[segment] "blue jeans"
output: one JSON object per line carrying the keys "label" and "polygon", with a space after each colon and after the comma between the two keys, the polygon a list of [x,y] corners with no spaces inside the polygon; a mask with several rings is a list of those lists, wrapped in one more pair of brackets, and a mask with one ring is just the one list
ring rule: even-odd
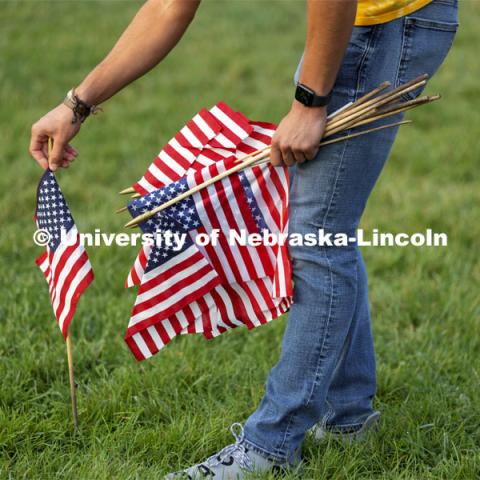
{"label": "blue jeans", "polygon": [[[294,303],[290,311],[279,360],[269,373],[265,394],[260,404],[244,425],[245,441],[248,447],[277,462],[296,464],[300,457],[300,448],[307,430],[320,421],[335,429],[359,427],[372,412],[372,401],[376,388],[375,357],[371,327],[366,270],[358,247],[351,245],[346,247],[323,247],[295,246],[290,248],[295,286]],[[364,27],[355,27],[334,87],[330,112],[358,98],[388,79],[395,87],[423,73],[434,74],[445,58],[451,46],[457,27],[457,0],[435,0],[430,4],[408,16],[383,24]],[[339,232],[354,236],[369,196],[388,156],[396,134],[396,129],[388,129],[321,148],[315,160],[296,166],[291,187],[290,232],[315,233],[320,229],[334,233]],[[401,119],[399,115],[384,120],[388,123]],[[419,94],[418,90],[406,96],[412,99]]]}

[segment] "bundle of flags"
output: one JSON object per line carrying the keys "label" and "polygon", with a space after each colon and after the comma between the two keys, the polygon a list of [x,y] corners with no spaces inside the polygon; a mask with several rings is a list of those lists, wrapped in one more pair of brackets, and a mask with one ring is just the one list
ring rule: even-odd
{"label": "bundle of flags", "polygon": [[[232,232],[247,234],[268,232],[275,235],[288,233],[288,172],[286,168],[266,164],[252,167],[228,176],[170,206],[139,225],[144,232],[183,236],[184,242],[179,245],[158,242],[141,248],[125,283],[126,288],[139,284],[138,294],[131,315],[125,338],[130,349],[138,360],[150,358],[179,334],[202,334],[208,340],[236,327],[245,326],[250,329],[271,321],[287,311],[292,301],[291,268],[286,244],[251,244],[231,241]],[[153,161],[144,175],[133,187],[140,196],[128,204],[130,215],[136,217],[199,185],[229,168],[240,158],[270,144],[276,125],[250,120],[221,101],[209,110],[201,109],[167,144]],[[215,242],[196,242],[199,235],[215,237]]]}
{"label": "bundle of flags", "polygon": [[64,337],[67,338],[69,324],[75,312],[78,301],[83,292],[93,280],[93,271],[88,257],[84,247],[80,244],[79,235],[72,216],[61,190],[52,171],[46,170],[40,180],[37,190],[35,220],[37,227],[37,241],[41,240],[45,247],[45,252],[37,258],[35,262],[41,270],[47,282],[54,314]]}

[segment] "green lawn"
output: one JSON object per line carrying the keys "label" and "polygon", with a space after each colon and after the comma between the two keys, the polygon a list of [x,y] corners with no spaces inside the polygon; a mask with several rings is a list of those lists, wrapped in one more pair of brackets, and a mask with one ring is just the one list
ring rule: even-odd
{"label": "green lawn", "polygon": [[[126,247],[88,249],[97,278],[81,301],[72,325],[81,428],[79,435],[72,435],[65,347],[53,318],[45,283],[33,261],[41,249],[32,245],[34,197],[40,171],[27,154],[30,125],[50,108],[102,58],[141,3],[137,1],[0,2],[0,134],[1,248],[2,266],[0,297],[0,478],[159,479],[166,472],[202,459],[232,440],[227,428],[232,422],[245,420],[262,396],[265,376],[278,357],[285,319],[251,332],[237,330],[209,343],[199,336],[178,339],[150,361],[137,363],[122,340],[135,294],[121,286],[136,252]],[[306,440],[307,479],[480,479],[479,201],[478,174],[480,144],[478,34],[479,0],[461,1],[461,27],[450,57],[426,91],[444,95],[444,100],[408,115],[416,122],[402,131],[364,217],[363,227],[395,232],[433,229],[449,233],[447,248],[366,248],[378,359],[379,386],[376,406],[384,412],[381,430],[362,445],[346,446],[332,442],[318,446]],[[105,105],[105,113],[87,121],[75,144],[82,154],[74,167],[58,176],[80,231],[120,231],[124,218],[112,214],[122,203],[116,192],[138,178],[160,147],[193,113],[222,99],[256,119],[278,121],[288,108],[292,92],[292,75],[303,45],[303,2],[291,1],[206,1],[180,47],[164,64]]]}

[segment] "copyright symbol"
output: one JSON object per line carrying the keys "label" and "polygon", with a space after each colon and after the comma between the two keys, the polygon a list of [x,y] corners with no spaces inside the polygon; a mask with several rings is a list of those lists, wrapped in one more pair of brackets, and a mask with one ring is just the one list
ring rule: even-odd
{"label": "copyright symbol", "polygon": [[46,246],[50,241],[51,237],[49,232],[45,229],[39,229],[34,232],[33,236],[33,240],[36,245],[41,246]]}

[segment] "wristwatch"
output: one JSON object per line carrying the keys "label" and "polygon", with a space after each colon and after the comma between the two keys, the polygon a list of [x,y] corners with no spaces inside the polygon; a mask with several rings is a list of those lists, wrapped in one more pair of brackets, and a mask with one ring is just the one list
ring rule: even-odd
{"label": "wristwatch", "polygon": [[79,98],[74,89],[72,88],[66,95],[66,96],[62,102],[71,109],[73,112],[72,124],[80,121],[82,124],[90,114],[95,114],[99,111],[102,111],[102,109],[95,105],[90,105],[85,102]]}
{"label": "wristwatch", "polygon": [[298,83],[296,88],[295,95],[295,99],[304,105],[308,107],[321,107],[326,106],[329,102],[332,95],[332,91],[330,91],[328,95],[324,96],[319,96],[311,89],[304,84]]}

